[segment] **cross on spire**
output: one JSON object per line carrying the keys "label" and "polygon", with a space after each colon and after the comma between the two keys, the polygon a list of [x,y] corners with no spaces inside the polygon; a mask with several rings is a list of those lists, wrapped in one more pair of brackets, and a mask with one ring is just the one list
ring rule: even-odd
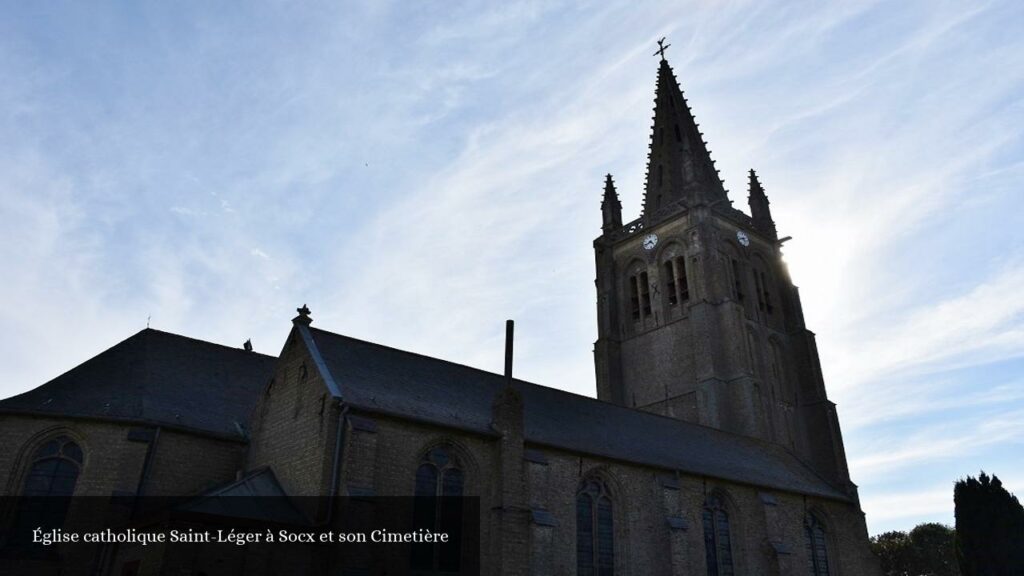
{"label": "cross on spire", "polygon": [[656,56],[660,54],[661,60],[665,61],[665,50],[671,46],[671,44],[664,44],[666,37],[662,37],[657,43],[659,45],[659,49],[652,55]]}

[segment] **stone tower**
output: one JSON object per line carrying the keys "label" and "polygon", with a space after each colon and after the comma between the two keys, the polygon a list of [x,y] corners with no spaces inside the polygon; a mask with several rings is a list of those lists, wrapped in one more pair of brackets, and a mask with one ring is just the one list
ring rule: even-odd
{"label": "stone tower", "polygon": [[667,61],[662,57],[659,67],[643,208],[640,218],[623,224],[619,199],[611,174],[606,178],[602,208],[602,235],[595,240],[599,330],[594,352],[600,399],[772,442],[792,452],[826,478],[843,487],[850,484],[835,405],[827,399],[813,333],[805,328],[798,291],[788,276],[767,197],[754,171],[750,170],[749,195],[750,216],[733,207],[692,114]]}

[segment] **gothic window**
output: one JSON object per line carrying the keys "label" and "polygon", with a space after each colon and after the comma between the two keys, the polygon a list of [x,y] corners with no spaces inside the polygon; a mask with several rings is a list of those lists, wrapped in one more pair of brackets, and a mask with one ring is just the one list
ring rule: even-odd
{"label": "gothic window", "polygon": [[741,267],[739,261],[732,257],[731,261],[731,265],[733,285],[733,295],[736,300],[740,302],[744,301],[744,295],[742,281]]}
{"label": "gothic window", "polygon": [[686,268],[685,257],[676,257],[666,261],[664,265],[664,271],[666,278],[666,285],[669,305],[674,306],[680,303],[686,303],[689,299],[689,289]]}
{"label": "gothic window", "polygon": [[762,280],[764,276],[756,269],[754,273],[755,286],[758,308],[761,312],[765,311],[765,301],[764,297],[765,293]]}
{"label": "gothic window", "polygon": [[657,168],[657,186],[658,188],[662,187],[663,183],[663,169],[662,165],[659,164]]}
{"label": "gothic window", "polygon": [[763,271],[759,272],[763,295],[764,306],[768,315],[772,314],[773,310],[773,306],[770,287],[769,279]]}
{"label": "gothic window", "polygon": [[652,314],[650,289],[648,274],[645,272],[641,272],[639,279],[640,283],[640,292],[642,309],[644,316],[649,316]]}
{"label": "gothic window", "polygon": [[664,272],[666,279],[666,285],[669,305],[673,306],[677,305],[679,301],[676,291],[675,268],[672,260],[669,260],[664,263]]}
{"label": "gothic window", "polygon": [[681,257],[676,260],[676,269],[678,276],[678,280],[677,284],[679,289],[680,299],[683,302],[689,301],[690,293],[686,262],[684,257]]}
{"label": "gothic window", "polygon": [[631,314],[634,321],[640,321],[640,305],[639,290],[637,280],[637,276],[633,275],[629,279],[630,298],[631,306]]}
{"label": "gothic window", "polygon": [[707,572],[708,576],[733,576],[734,572],[731,548],[731,538],[728,514],[721,500],[716,496],[712,496],[707,499],[703,511],[703,523]]}
{"label": "gothic window", "polygon": [[629,285],[630,313],[634,322],[638,322],[642,319],[652,315],[651,292],[648,273],[642,269],[641,265],[637,264],[634,270],[628,279]]}
{"label": "gothic window", "polygon": [[677,142],[681,142],[682,140],[680,131],[678,123],[674,126],[675,130],[675,137]]}
{"label": "gothic window", "polygon": [[766,273],[766,264],[759,256],[754,266],[753,274],[755,283],[756,295],[758,309],[768,315],[772,314],[774,309],[771,290],[771,279],[770,275]]}
{"label": "gothic window", "polygon": [[23,496],[69,496],[73,494],[82,463],[83,455],[81,448],[67,436],[60,436],[45,443],[34,453],[23,491]]}
{"label": "gothic window", "polygon": [[416,472],[415,480],[414,527],[449,533],[449,543],[439,544],[413,544],[412,567],[416,570],[442,574],[459,572],[461,563],[461,535],[462,513],[461,497],[464,489],[464,473],[458,461],[447,446],[438,446],[429,450],[421,460]]}
{"label": "gothic window", "polygon": [[812,576],[829,576],[829,568],[826,532],[823,526],[813,514],[809,514],[806,519],[804,527],[805,539],[809,565],[808,566],[808,573]]}
{"label": "gothic window", "polygon": [[34,452],[29,463],[23,487],[13,534],[30,534],[34,527],[57,528],[63,525],[83,462],[83,451],[69,436],[59,436],[46,442]]}
{"label": "gothic window", "polygon": [[584,482],[578,491],[576,500],[577,556],[577,575],[582,576],[612,576],[614,572],[614,537],[612,507],[612,502],[606,484],[596,479],[589,479]]}

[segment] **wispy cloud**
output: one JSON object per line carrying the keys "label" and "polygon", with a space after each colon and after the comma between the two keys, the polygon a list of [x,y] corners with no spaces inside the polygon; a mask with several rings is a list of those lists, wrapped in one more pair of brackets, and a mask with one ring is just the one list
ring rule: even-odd
{"label": "wispy cloud", "polygon": [[[817,331],[828,387],[839,404],[854,480],[859,481],[872,532],[930,515],[948,522],[950,510],[938,487],[985,464],[1011,477],[1024,477],[1010,451],[1019,450],[1024,306],[1024,243],[1019,239],[1024,113],[1024,40],[1014,33],[1024,19],[1020,3],[880,2],[692,2],[516,2],[490,6],[458,2],[441,11],[386,2],[289,6],[262,2],[229,11],[211,4],[175,10],[156,5],[128,13],[116,5],[56,10],[40,29],[34,5],[5,6],[0,23],[0,192],[0,265],[15,272],[0,285],[4,395],[31,388],[144,326],[149,316],[154,326],[227,343],[253,338],[258,350],[276,352],[296,306],[308,302],[323,327],[493,369],[500,367],[503,319],[518,320],[517,369],[528,380],[593,394],[592,342],[595,336],[591,241],[598,231],[602,176],[613,172],[628,215],[639,209],[656,66],[652,40],[669,35],[669,56],[738,206],[747,168],[759,169],[781,231],[793,237],[785,251],[811,328]],[[925,493],[896,516],[891,500],[918,489]]]}

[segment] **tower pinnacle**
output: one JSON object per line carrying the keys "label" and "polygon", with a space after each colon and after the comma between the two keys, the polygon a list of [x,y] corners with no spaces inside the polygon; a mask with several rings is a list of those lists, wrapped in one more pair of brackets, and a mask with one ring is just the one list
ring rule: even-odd
{"label": "tower pinnacle", "polygon": [[771,238],[776,240],[777,236],[776,227],[771,215],[769,202],[755,171],[752,168],[749,172],[749,192],[748,201],[752,218],[755,226],[757,229]]}
{"label": "tower pinnacle", "polygon": [[605,232],[616,230],[622,227],[621,204],[611,174],[606,175],[604,194],[601,206],[603,219],[602,230]]}

